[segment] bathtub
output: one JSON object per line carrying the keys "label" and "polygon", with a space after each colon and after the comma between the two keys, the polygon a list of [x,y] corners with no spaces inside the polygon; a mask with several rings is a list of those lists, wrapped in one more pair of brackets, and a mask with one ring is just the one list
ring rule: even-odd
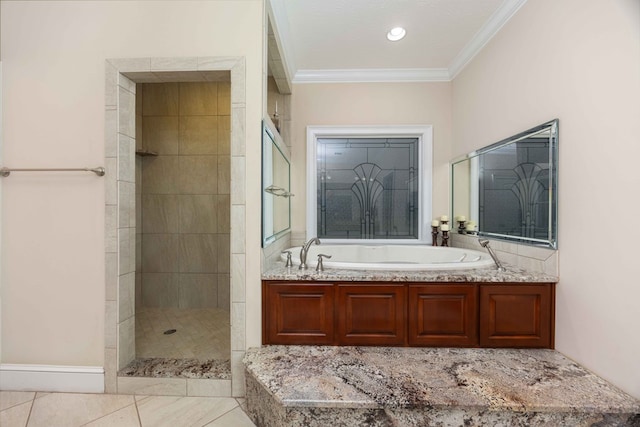
{"label": "bathtub", "polygon": [[[419,245],[400,245],[323,244],[310,246],[307,261],[310,270],[315,268],[319,254],[331,255],[331,258],[323,261],[325,269],[353,269],[386,270],[452,270],[482,268],[496,265],[487,253],[468,249],[447,247],[438,247]],[[292,252],[292,259],[296,267],[299,263],[300,246],[287,249]],[[286,260],[286,254],[282,254],[282,261]]]}

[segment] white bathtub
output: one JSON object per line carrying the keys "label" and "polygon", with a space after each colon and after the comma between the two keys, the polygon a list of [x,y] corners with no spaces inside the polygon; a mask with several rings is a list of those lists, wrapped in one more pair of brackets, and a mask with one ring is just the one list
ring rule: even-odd
{"label": "white bathtub", "polygon": [[[331,255],[331,258],[323,261],[325,269],[333,268],[338,269],[405,270],[451,270],[481,268],[495,265],[488,253],[462,248],[438,247],[419,245],[378,245],[322,244],[310,246],[307,258],[307,264],[309,269],[315,268],[319,254]],[[296,267],[300,262],[299,256],[301,247],[288,248],[292,253],[292,259]],[[282,254],[282,261],[286,260],[286,254]]]}

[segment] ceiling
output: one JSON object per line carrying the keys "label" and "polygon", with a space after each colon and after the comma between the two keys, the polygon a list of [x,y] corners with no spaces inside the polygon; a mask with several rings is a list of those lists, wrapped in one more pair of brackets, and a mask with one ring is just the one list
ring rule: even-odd
{"label": "ceiling", "polygon": [[[292,82],[416,81],[449,81],[454,77],[527,0],[270,0],[270,17],[285,71]],[[397,43],[386,40],[386,32],[396,26],[404,26],[408,35]]]}

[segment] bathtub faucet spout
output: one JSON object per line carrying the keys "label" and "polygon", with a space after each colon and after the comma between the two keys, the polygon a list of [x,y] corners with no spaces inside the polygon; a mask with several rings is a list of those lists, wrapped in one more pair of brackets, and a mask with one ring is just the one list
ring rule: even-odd
{"label": "bathtub faucet spout", "polygon": [[304,269],[308,268],[306,261],[307,261],[307,256],[310,245],[314,243],[318,245],[321,243],[318,237],[314,237],[305,243],[302,247],[300,253],[300,264],[299,269]]}
{"label": "bathtub faucet spout", "polygon": [[483,247],[486,248],[496,265],[499,272],[505,272],[506,270],[502,265],[498,259],[497,256],[493,250],[489,245],[489,243],[490,243],[488,239],[478,239],[479,244]]}

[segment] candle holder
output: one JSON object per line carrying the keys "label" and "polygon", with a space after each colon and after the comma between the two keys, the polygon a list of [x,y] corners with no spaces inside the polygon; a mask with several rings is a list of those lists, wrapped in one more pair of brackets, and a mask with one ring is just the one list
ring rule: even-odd
{"label": "candle holder", "polygon": [[280,133],[280,117],[278,114],[277,109],[276,111],[272,116],[271,118],[274,125],[278,133]]}
{"label": "candle holder", "polygon": [[449,233],[448,231],[442,231],[442,239],[441,246],[444,247],[448,247]]}
{"label": "candle holder", "polygon": [[432,226],[432,233],[431,231],[432,239],[432,246],[438,246],[437,242],[438,232],[438,226]]}
{"label": "candle holder", "polygon": [[467,221],[461,220],[459,221],[458,222],[458,233],[460,234],[464,234],[465,230],[465,222]]}

